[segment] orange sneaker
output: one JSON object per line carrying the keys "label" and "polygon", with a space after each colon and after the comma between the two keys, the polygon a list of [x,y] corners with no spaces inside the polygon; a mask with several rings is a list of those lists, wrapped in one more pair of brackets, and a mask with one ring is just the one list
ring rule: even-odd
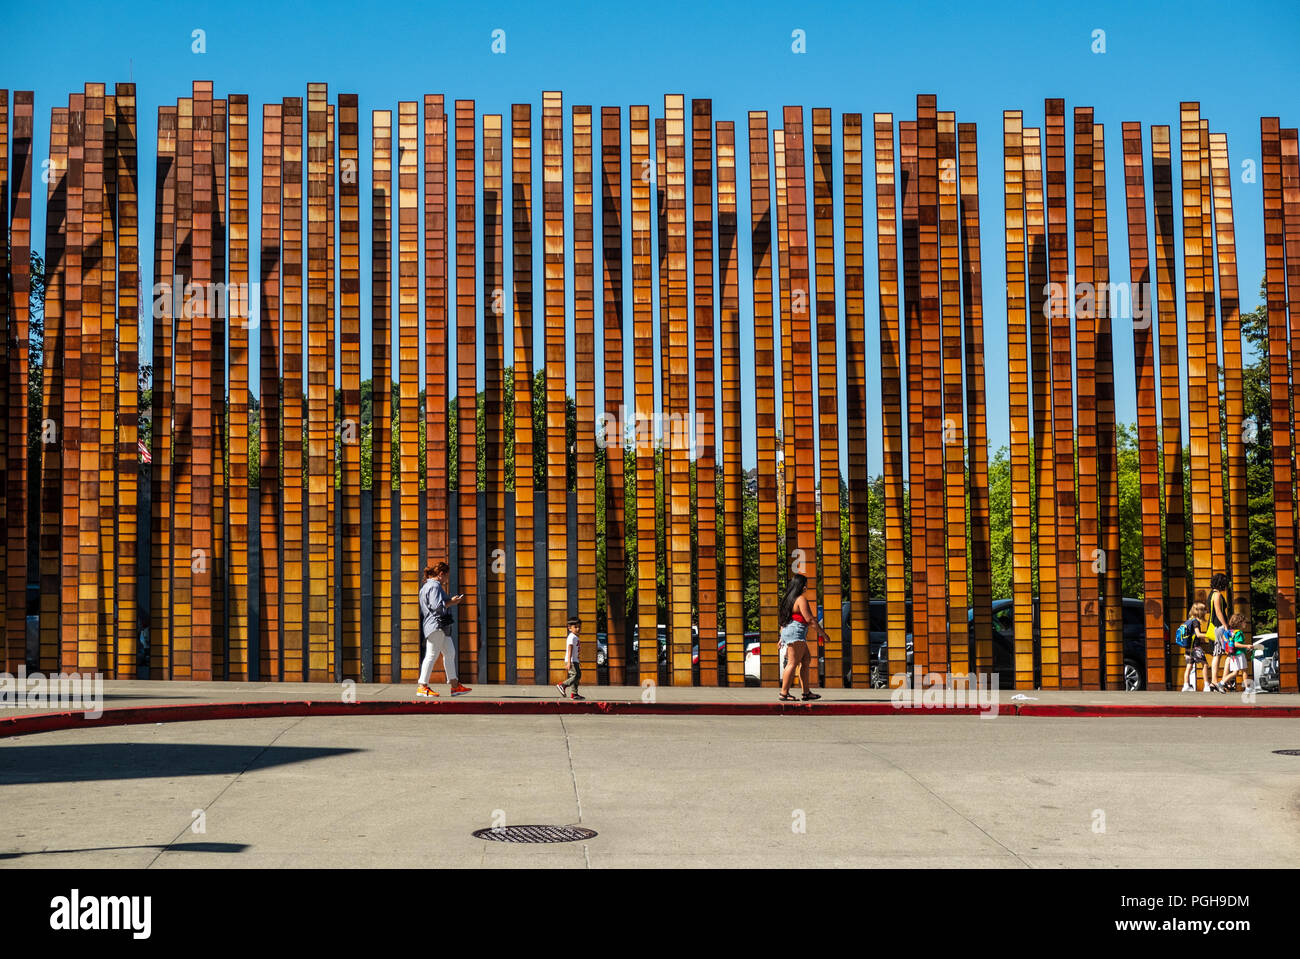
{"label": "orange sneaker", "polygon": [[438,697],[439,693],[426,684],[418,684],[417,689],[416,696],[422,698]]}
{"label": "orange sneaker", "polygon": [[472,689],[458,682],[451,686],[450,692],[452,696],[456,696],[468,693],[472,691]]}

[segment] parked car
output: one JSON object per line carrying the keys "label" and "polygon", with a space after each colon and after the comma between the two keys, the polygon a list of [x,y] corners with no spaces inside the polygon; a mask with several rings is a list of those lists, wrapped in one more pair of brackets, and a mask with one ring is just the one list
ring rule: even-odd
{"label": "parked car", "polygon": [[[1141,599],[1126,598],[1122,601],[1124,662],[1123,669],[1124,688],[1131,691],[1146,688],[1146,650],[1144,605]],[[993,601],[993,670],[999,675],[1000,688],[1011,688],[1014,684],[1014,602],[1010,598]],[[871,667],[869,683],[874,688],[888,687],[888,655],[887,600],[873,597],[869,602],[868,643]],[[906,618],[906,668],[910,674],[914,664],[912,601],[905,602]],[[842,609],[847,649],[852,632],[858,625],[852,616],[850,602],[844,602]],[[1037,649],[1038,637],[1038,605],[1035,599],[1034,642]],[[1166,653],[1170,651],[1170,631],[1166,623],[1163,632]],[[1035,663],[1035,687],[1040,683],[1040,671]],[[968,623],[973,621],[973,609],[968,609]]]}
{"label": "parked car", "polygon": [[[1123,642],[1123,689],[1128,690],[1140,690],[1146,687],[1147,647],[1145,629],[1145,608],[1142,599],[1124,598],[1122,602]],[[993,602],[993,668],[999,675],[1001,688],[1011,688],[1014,684],[1013,652],[1014,648],[1014,600],[1000,599]],[[1163,644],[1167,657],[1171,651],[1169,626],[1166,622],[1163,626]],[[1038,601],[1034,600],[1034,644],[1038,647]],[[1037,662],[1035,668],[1035,686],[1039,685],[1041,676]],[[973,610],[968,610],[968,621],[973,621]]]}
{"label": "parked car", "polygon": [[1278,633],[1263,633],[1253,639],[1260,646],[1253,651],[1253,680],[1259,692],[1275,692],[1280,690],[1280,679],[1279,646]]}

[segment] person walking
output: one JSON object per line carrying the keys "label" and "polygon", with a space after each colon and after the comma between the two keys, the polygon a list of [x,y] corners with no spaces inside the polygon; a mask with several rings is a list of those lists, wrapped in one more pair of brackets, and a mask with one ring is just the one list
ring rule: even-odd
{"label": "person walking", "polygon": [[[1207,692],[1218,683],[1226,682],[1229,672],[1231,654],[1228,648],[1230,638],[1228,625],[1229,621],[1227,593],[1230,584],[1227,576],[1222,573],[1217,573],[1212,576],[1210,585],[1211,589],[1207,602],[1209,609],[1210,635],[1213,641],[1211,665],[1205,688]],[[1219,665],[1223,664],[1223,675],[1219,675]]]}
{"label": "person walking", "polygon": [[780,652],[785,658],[780,695],[780,701],[794,701],[795,697],[790,694],[790,687],[797,668],[804,691],[802,699],[806,701],[822,698],[812,691],[810,676],[811,655],[806,639],[809,628],[815,628],[824,639],[827,635],[821,626],[804,592],[807,584],[807,577],[801,574],[794,574],[779,608],[780,640]]}
{"label": "person walking", "polygon": [[445,674],[450,687],[450,695],[456,696],[471,692],[470,688],[460,683],[458,678],[456,646],[450,634],[453,618],[449,608],[461,604],[465,594],[449,595],[449,568],[447,562],[429,563],[425,570],[425,580],[419,592],[419,603],[426,648],[419,675],[416,696],[423,698],[438,697],[438,693],[430,687],[429,681],[438,656],[442,655]]}
{"label": "person walking", "polygon": [[[556,687],[560,694],[574,700],[582,700],[586,699],[579,692],[579,685],[581,677],[580,658],[579,652],[580,648],[579,634],[581,627],[581,621],[579,617],[573,616],[567,620],[567,629],[565,663],[568,672],[567,679],[562,683],[557,683]],[[565,691],[572,689],[571,695]]]}

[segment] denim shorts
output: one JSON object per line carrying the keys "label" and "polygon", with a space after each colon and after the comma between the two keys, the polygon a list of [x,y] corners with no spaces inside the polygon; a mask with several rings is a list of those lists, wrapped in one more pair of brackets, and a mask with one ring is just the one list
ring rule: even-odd
{"label": "denim shorts", "polygon": [[807,624],[793,620],[780,630],[780,646],[783,647],[791,643],[805,641],[807,630]]}

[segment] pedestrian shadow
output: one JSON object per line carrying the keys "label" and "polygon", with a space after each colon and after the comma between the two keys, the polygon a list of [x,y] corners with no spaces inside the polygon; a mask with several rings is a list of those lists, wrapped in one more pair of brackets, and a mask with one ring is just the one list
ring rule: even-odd
{"label": "pedestrian shadow", "polygon": [[108,742],[98,743],[12,745],[0,748],[0,786],[45,783],[62,783],[238,774],[257,769],[308,762],[363,751],[349,748],[169,743]]}
{"label": "pedestrian shadow", "polygon": [[161,851],[230,854],[241,853],[251,847],[247,844],[241,843],[198,842],[177,844],[150,844],[127,846],[91,847],[72,849],[47,849],[28,852],[0,852],[0,861],[35,856],[61,854],[76,854],[115,851],[154,849]]}

